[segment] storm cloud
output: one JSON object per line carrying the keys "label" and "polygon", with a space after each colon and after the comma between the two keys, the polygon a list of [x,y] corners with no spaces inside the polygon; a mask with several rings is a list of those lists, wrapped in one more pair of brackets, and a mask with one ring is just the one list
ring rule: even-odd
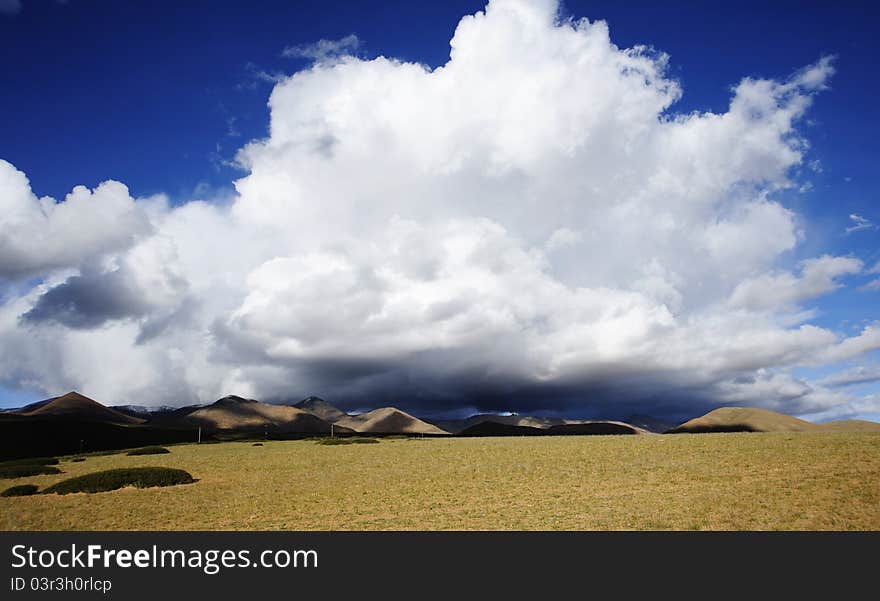
{"label": "storm cloud", "polygon": [[[824,91],[835,69],[827,56],[779,81],[747,77],[734,86],[726,113],[676,113],[683,86],[667,75],[670,57],[644,47],[618,48],[603,21],[559,19],[556,1],[492,0],[484,11],[463,18],[453,34],[449,62],[434,69],[400,60],[339,55],[356,44],[335,45],[333,55],[278,81],[269,97],[270,135],[243,146],[236,158],[247,174],[235,182],[237,194],[230,203],[191,202],[172,207],[163,198],[131,199],[122,183],[106,182],[92,191],[79,187],[63,202],[35,198],[23,173],[0,161],[0,201],[18,217],[0,222],[0,275],[17,282],[0,310],[0,381],[34,383],[47,393],[76,388],[107,402],[162,405],[232,394],[269,399],[297,399],[315,393],[350,409],[385,405],[438,414],[490,409],[616,417],[638,412],[686,415],[721,404],[753,404],[800,414],[862,410],[866,399],[793,376],[796,367],[835,365],[880,348],[880,324],[867,324],[853,336],[815,325],[807,303],[864,275],[860,259],[820,255],[786,271],[780,259],[804,242],[798,215],[780,201],[782,191],[799,187],[792,174],[807,159],[808,144],[799,128],[815,94]],[[38,274],[35,285],[22,285],[21,278]]]}

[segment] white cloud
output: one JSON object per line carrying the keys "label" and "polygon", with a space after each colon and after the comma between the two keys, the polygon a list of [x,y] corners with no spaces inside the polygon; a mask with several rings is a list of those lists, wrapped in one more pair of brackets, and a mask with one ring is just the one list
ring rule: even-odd
{"label": "white cloud", "polygon": [[4,256],[6,274],[46,272],[44,283],[8,296],[0,316],[0,351],[0,382],[34,382],[49,393],[77,387],[109,401],[162,404],[238,392],[253,396],[320,394],[354,403],[381,397],[405,405],[516,408],[527,404],[560,407],[625,404],[659,396],[681,405],[715,399],[813,410],[841,402],[841,398],[774,373],[792,366],[844,360],[880,346],[874,325],[851,339],[809,323],[800,302],[835,290],[839,278],[862,269],[855,258],[824,256],[802,262],[798,275],[779,271],[777,263],[803,239],[794,213],[779,202],[776,192],[798,185],[790,179],[806,148],[797,124],[834,69],[826,58],[782,81],[745,79],[736,86],[727,112],[674,114],[683,88],[665,72],[669,58],[643,48],[620,49],[611,42],[605,22],[557,21],[555,1],[492,0],[485,11],[461,19],[451,43],[450,62],[436,69],[382,57],[370,60],[343,55],[355,42],[311,48],[312,67],[278,80],[270,96],[270,134],[241,148],[237,158],[248,170],[231,202],[215,205],[195,201],[171,208],[160,199],[133,201],[118,183],[103,184],[93,192],[78,188],[63,204],[34,199],[23,175],[8,166],[5,200],[22,218],[22,227],[3,224],[0,239],[17,253]]}
{"label": "white cloud", "polygon": [[306,58],[318,63],[326,63],[354,53],[360,45],[360,41],[356,35],[351,34],[337,40],[331,40],[323,39],[311,44],[285,47],[281,55],[288,58]]}
{"label": "white cloud", "polygon": [[859,366],[839,372],[834,373],[820,380],[818,383],[825,386],[834,387],[841,387],[868,383],[880,381],[880,366],[875,365],[873,366]]}
{"label": "white cloud", "polygon": [[753,404],[756,398],[767,399],[764,404],[765,408],[790,412],[794,411],[801,414],[818,412],[826,410],[830,407],[843,405],[852,400],[850,396],[815,384],[811,385],[796,379],[788,373],[759,370],[752,376],[739,378],[720,383],[718,387],[718,397],[729,404]]}
{"label": "white cloud", "polygon": [[49,197],[37,198],[32,192],[26,176],[6,161],[0,160],[0,277],[13,277],[32,274],[54,268],[73,267],[111,252],[129,248],[137,239],[150,233],[151,227],[146,216],[129,195],[126,186],[118,182],[106,181],[93,190],[78,185],[61,203]]}
{"label": "white cloud", "polygon": [[754,310],[768,309],[773,310],[831,292],[841,286],[835,280],[841,276],[860,273],[863,263],[857,259],[849,257],[833,257],[828,255],[804,261],[800,266],[800,278],[788,272],[767,274],[745,280],[736,286],[729,302],[734,308],[746,308]]}
{"label": "white cloud", "polygon": [[845,233],[848,234],[859,231],[866,230],[872,230],[877,229],[878,226],[871,221],[857,214],[850,214],[849,218],[853,223],[853,225],[845,229]]}
{"label": "white cloud", "polygon": [[864,418],[861,416],[875,416],[880,415],[880,395],[876,394],[857,397],[850,397],[847,402],[830,404],[826,409],[803,416],[812,421],[823,422],[833,420],[859,418]]}

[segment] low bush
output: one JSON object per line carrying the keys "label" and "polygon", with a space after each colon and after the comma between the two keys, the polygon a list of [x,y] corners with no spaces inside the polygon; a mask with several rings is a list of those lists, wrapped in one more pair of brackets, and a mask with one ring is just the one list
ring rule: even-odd
{"label": "low bush", "polygon": [[252,447],[253,446],[255,447],[260,446],[264,446],[263,443],[256,442],[258,443],[253,443]]}
{"label": "low bush", "polygon": [[137,456],[146,455],[165,454],[170,453],[169,449],[159,446],[148,446],[130,450],[127,453],[128,456]]}
{"label": "low bush", "polygon": [[318,440],[317,443],[323,445],[336,445],[359,444],[367,444],[378,443],[379,439],[372,438],[350,437],[352,438],[342,437],[338,438],[334,437],[332,438],[323,438]]}
{"label": "low bush", "polygon": [[0,497],[5,497],[28,496],[35,494],[38,490],[38,486],[31,484],[24,484],[11,487],[6,489],[0,493]]}
{"label": "low bush", "polygon": [[316,440],[316,443],[320,445],[339,445],[350,444],[350,441],[344,438],[321,438]]}
{"label": "low bush", "polygon": [[38,475],[47,474],[57,474],[62,473],[59,469],[51,466],[41,465],[11,465],[9,466],[0,466],[0,479],[11,479]]}
{"label": "low bush", "polygon": [[86,458],[84,457],[74,457],[69,460],[71,462],[81,462],[85,461]]}
{"label": "low bush", "polygon": [[114,469],[87,474],[61,481],[47,488],[43,492],[47,494],[64,494],[80,492],[93,493],[109,491],[129,486],[143,488],[161,486],[170,486],[195,482],[188,472],[179,469],[159,467],[141,467],[139,468],[130,468]]}
{"label": "low bush", "polygon": [[35,465],[57,465],[60,461],[54,457],[31,457],[33,458],[28,458],[9,460],[0,462],[0,467],[12,466]]}

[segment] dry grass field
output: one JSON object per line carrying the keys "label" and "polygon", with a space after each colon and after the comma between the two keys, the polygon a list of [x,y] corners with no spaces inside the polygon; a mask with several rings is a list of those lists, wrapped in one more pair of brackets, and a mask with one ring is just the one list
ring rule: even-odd
{"label": "dry grass field", "polygon": [[880,529],[880,435],[868,433],[742,433],[734,434],[383,440],[380,444],[326,446],[310,441],[269,441],[262,446],[240,443],[172,446],[170,454],[147,456],[106,455],[58,465],[66,474],[0,481],[0,487],[33,482],[43,487],[67,477],[110,468],[145,466],[165,466],[186,469],[198,480],[195,484],[149,489],[128,488],[104,493],[0,498],[0,529],[195,530],[339,529],[346,530],[533,529],[741,529],[754,530],[777,529]]}

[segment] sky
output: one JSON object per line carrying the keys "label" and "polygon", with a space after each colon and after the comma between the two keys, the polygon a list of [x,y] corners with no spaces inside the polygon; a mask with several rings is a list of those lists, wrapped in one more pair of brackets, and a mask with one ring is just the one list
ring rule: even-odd
{"label": "sky", "polygon": [[147,2],[0,0],[0,234],[0,406],[13,407],[75,389],[106,404],[175,405],[202,403],[230,394],[283,402],[317,394],[350,411],[392,404],[423,415],[464,415],[482,410],[621,419],[636,413],[681,420],[721,405],[761,406],[819,421],[853,417],[880,420],[880,220],[876,166],[880,153],[877,12],[872,3],[744,2],[721,8],[710,3],[495,0],[488,2]]}

